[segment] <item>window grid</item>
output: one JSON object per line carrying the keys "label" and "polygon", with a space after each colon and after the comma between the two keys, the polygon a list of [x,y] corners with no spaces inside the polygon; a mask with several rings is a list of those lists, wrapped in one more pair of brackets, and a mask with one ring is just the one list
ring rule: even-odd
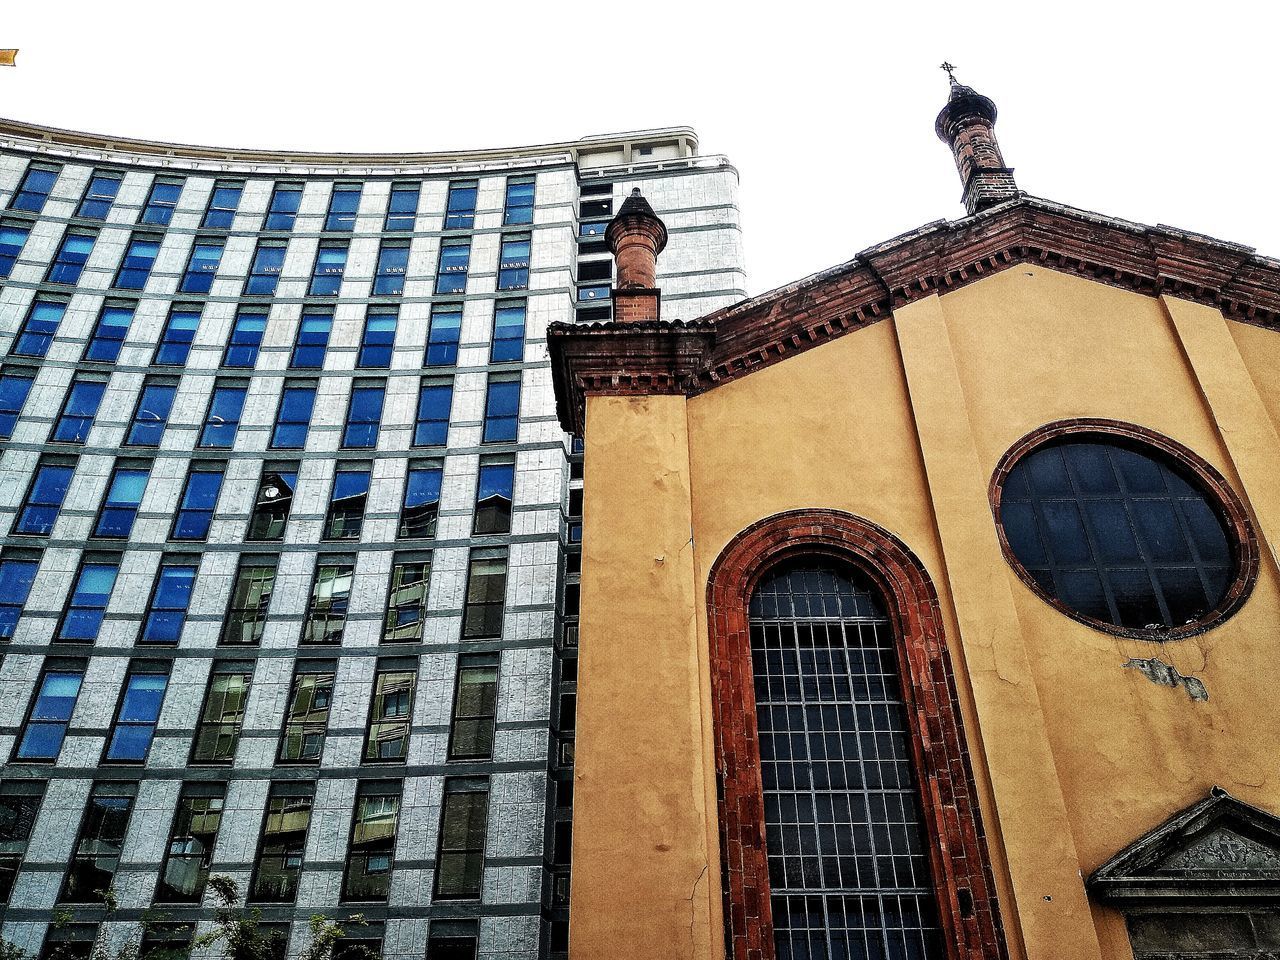
{"label": "window grid", "polygon": [[256,646],[262,639],[276,576],[276,561],[272,558],[241,559],[220,642],[225,645],[247,645]]}

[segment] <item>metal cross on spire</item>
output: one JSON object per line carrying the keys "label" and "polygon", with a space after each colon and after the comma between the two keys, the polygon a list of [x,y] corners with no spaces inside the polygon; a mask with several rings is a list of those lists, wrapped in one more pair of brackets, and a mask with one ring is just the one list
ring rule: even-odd
{"label": "metal cross on spire", "polygon": [[950,83],[955,84],[958,82],[954,74],[955,65],[945,61],[938,67],[946,72]]}

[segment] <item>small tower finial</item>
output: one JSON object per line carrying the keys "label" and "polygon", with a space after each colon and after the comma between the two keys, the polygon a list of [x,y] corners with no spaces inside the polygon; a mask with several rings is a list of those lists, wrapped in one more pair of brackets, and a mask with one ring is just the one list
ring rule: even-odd
{"label": "small tower finial", "polygon": [[935,121],[935,131],[940,139],[951,148],[962,185],[962,200],[971,215],[985,208],[1018,197],[1018,191],[1011,168],[1006,166],[993,130],[997,113],[994,101],[955,81],[954,65],[943,63],[951,80],[950,97]]}
{"label": "small tower finial", "polygon": [[954,74],[955,67],[956,66],[947,61],[945,61],[938,67],[947,73],[948,79],[951,84],[957,84],[958,82]]}
{"label": "small tower finial", "polygon": [[616,263],[616,278],[611,293],[614,306],[614,320],[618,322],[651,321],[660,319],[660,292],[657,287],[656,272],[657,257],[666,246],[668,235],[666,227],[637,187],[624,201],[606,229],[605,237]]}

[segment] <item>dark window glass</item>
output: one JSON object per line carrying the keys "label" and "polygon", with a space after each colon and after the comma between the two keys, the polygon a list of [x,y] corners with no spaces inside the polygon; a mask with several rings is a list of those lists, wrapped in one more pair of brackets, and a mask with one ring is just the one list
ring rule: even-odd
{"label": "dark window glass", "polygon": [[504,548],[484,548],[472,550],[463,617],[463,639],[497,638],[501,636],[506,589],[507,571],[507,556]]}
{"label": "dark window glass", "polygon": [[266,310],[242,309],[237,314],[223,357],[223,366],[238,368],[251,368],[255,365],[268,318]]}
{"label": "dark window glass", "polygon": [[388,368],[391,362],[398,320],[395,308],[371,308],[366,318],[357,363],[358,368]]}
{"label": "dark window glass", "polygon": [[264,227],[269,230],[292,230],[300,204],[303,189],[301,184],[277,184],[274,189]]}
{"label": "dark window glass", "polygon": [[56,762],[78,697],[84,675],[84,668],[47,668],[42,676],[31,710],[19,740],[15,760]]}
{"label": "dark window glass", "polygon": [[607,217],[611,216],[613,212],[613,199],[602,199],[600,200],[584,200],[580,202],[579,215],[580,219]]}
{"label": "dark window glass", "polygon": [[333,322],[333,313],[329,310],[308,309],[304,311],[300,321],[290,362],[290,367],[322,369]]}
{"label": "dark window glass", "polygon": [[384,225],[384,231],[410,231],[414,229],[420,194],[420,186],[416,183],[397,183],[392,185],[388,209]]}
{"label": "dark window glass", "polygon": [[579,261],[577,271],[577,282],[586,283],[612,280],[612,260]]}
{"label": "dark window glass", "polygon": [[452,182],[449,187],[445,222],[445,229],[471,229],[474,225],[478,187],[476,181]]}
{"label": "dark window glass", "polygon": [[470,239],[445,240],[441,247],[434,293],[441,294],[465,293],[469,266],[470,246]]}
{"label": "dark window glass", "polygon": [[252,900],[271,902],[292,902],[296,896],[297,886],[302,867],[313,801],[312,786],[305,784],[275,784],[268,797],[261,844],[250,894]]}
{"label": "dark window glass", "polygon": [[[156,894],[156,901],[171,903],[199,903],[204,891],[223,814],[225,785],[216,783],[201,783],[184,786],[174,818],[165,860]],[[141,956],[148,960],[179,960],[175,957],[156,957],[144,950]]]}
{"label": "dark window glass", "polygon": [[47,353],[67,306],[64,302],[47,300],[38,298],[32,304],[22,328],[10,350],[16,355],[43,358]]}
{"label": "dark window glass", "polygon": [[487,823],[489,788],[487,778],[448,778],[445,782],[440,828],[440,837],[434,895],[434,899],[478,899],[481,891]]}
{"label": "dark window glass", "polygon": [[155,236],[133,236],[123,258],[114,283],[115,288],[130,290],[141,290],[145,287],[151,271],[158,256],[161,242],[160,238]]}
{"label": "dark window glass", "polygon": [[95,785],[88,801],[60,899],[64,902],[77,903],[101,902],[113,883],[123,846],[137,786],[130,784],[108,783]]}
{"label": "dark window glass", "polygon": [[383,636],[383,643],[417,642],[422,641],[430,578],[430,560],[425,558],[413,560],[397,557],[393,566]]}
{"label": "dark window glass", "polygon": [[243,190],[243,184],[239,183],[217,182],[214,187],[201,227],[212,229],[230,229],[240,202]]}
{"label": "dark window glass", "polygon": [[308,295],[317,296],[337,296],[340,290],[347,262],[348,246],[345,242],[322,244],[318,250]]}
{"label": "dark window glass", "polygon": [[74,472],[74,467],[67,464],[46,462],[39,464],[24,506],[20,512],[13,533],[44,536],[50,532],[59,512]]}
{"label": "dark window glass", "polygon": [[97,638],[118,573],[119,562],[110,560],[86,560],[81,563],[71,596],[56,637],[58,641],[77,642],[90,642]]}
{"label": "dark window glass", "polygon": [[67,395],[62,412],[52,431],[51,440],[59,442],[79,444],[84,443],[92,427],[94,419],[107,385],[105,381],[76,379],[72,383]]}
{"label": "dark window glass", "polygon": [[104,362],[115,362],[126,338],[134,315],[134,306],[106,304],[102,310],[84,356],[85,360]]}
{"label": "dark window glass", "polygon": [[483,436],[483,442],[512,442],[517,439],[519,410],[520,384],[519,379],[490,379],[487,390]]}
{"label": "dark window glass", "polygon": [[504,218],[504,225],[519,225],[532,224],[535,198],[535,183],[533,177],[513,178],[508,180],[506,190]]}
{"label": "dark window glass", "polygon": [[183,181],[178,179],[158,177],[153,184],[141,217],[141,223],[152,225],[166,226],[170,223],[183,187]]}
{"label": "dark window glass", "polygon": [[282,762],[318,763],[322,754],[332,700],[335,674],[332,661],[299,661],[299,672],[295,675],[286,715],[279,757]]}
{"label": "dark window glass", "polygon": [[112,473],[104,501],[92,536],[125,539],[130,535],[149,477],[149,469],[140,467],[116,467]]}
{"label": "dark window glass", "polygon": [[362,184],[334,184],[325,224],[325,230],[351,232],[354,228],[362,190]]}
{"label": "dark window glass", "polygon": [[410,467],[407,477],[398,535],[402,539],[422,539],[434,537],[437,523],[442,479],[442,468],[436,465],[415,465]]}
{"label": "dark window glass", "polygon": [[276,575],[275,561],[268,558],[241,559],[232,595],[231,602],[224,624],[222,643],[233,645],[257,645],[262,638]]}
{"label": "dark window glass", "polygon": [[12,638],[23,608],[27,600],[38,569],[38,559],[19,554],[0,557],[0,641],[6,641]]}
{"label": "dark window glass", "polygon": [[181,366],[185,365],[200,322],[201,312],[199,306],[187,306],[175,305],[171,310],[153,361],[156,365]]}
{"label": "dark window glass", "polygon": [[462,319],[462,305],[435,305],[432,309],[425,360],[425,364],[431,366],[454,365],[457,360],[460,338],[460,330]]}
{"label": "dark window glass", "polygon": [[329,557],[321,556],[318,561],[307,616],[303,626],[301,642],[309,644],[338,643],[341,639],[348,611],[354,570],[354,559],[347,557]]}
{"label": "dark window glass", "polygon": [[370,483],[370,473],[368,469],[352,468],[339,468],[335,474],[330,505],[327,514],[323,534],[323,539],[359,539]]}
{"label": "dark window glass", "polygon": [[495,309],[494,331],[491,349],[491,363],[523,360],[526,311],[525,302],[499,302]]}
{"label": "dark window glass", "polygon": [[511,529],[515,464],[512,460],[482,460],[479,475],[474,524],[474,535],[508,533]]}
{"label": "dark window glass", "polygon": [[403,293],[409,255],[409,244],[403,241],[384,241],[380,249],[372,291],[373,295],[399,295]]}
{"label": "dark window glass", "polygon": [[68,231],[49,269],[46,280],[51,283],[74,284],[78,282],[85,264],[93,248],[97,234],[93,232],[83,231]]}
{"label": "dark window glass", "polygon": [[498,679],[498,656],[494,654],[462,655],[459,661],[456,692],[449,744],[449,760],[492,758]]}
{"label": "dark window glass", "polygon": [[127,677],[119,709],[104,760],[115,762],[144,762],[151,745],[169,677],[164,673],[153,672],[153,668],[134,668]]}
{"label": "dark window glass", "polygon": [[358,792],[343,886],[343,899],[350,901],[385,901],[389,896],[400,798],[400,786],[396,783],[363,783]]}
{"label": "dark window glass", "polygon": [[305,446],[317,390],[316,386],[312,384],[287,386],[283,389],[275,426],[272,433],[271,446],[278,449],[300,449]]}
{"label": "dark window glass", "polygon": [[498,290],[527,289],[529,282],[529,273],[531,250],[531,238],[527,235],[503,238],[501,244],[498,279]]}
{"label": "dark window glass", "polygon": [[375,678],[369,725],[364,754],[364,762],[403,762],[407,756],[416,675],[412,669],[378,669]]}
{"label": "dark window glass", "polygon": [[120,174],[95,172],[91,179],[77,211],[77,216],[89,219],[105,220],[120,189],[122,178]]}
{"label": "dark window glass", "polygon": [[223,468],[219,466],[201,466],[190,469],[171,533],[172,540],[204,541],[208,535],[224,476]]}
{"label": "dark window glass", "polygon": [[30,233],[30,228],[23,224],[12,222],[0,222],[0,280],[9,277]]}
{"label": "dark window glass", "polygon": [[198,568],[194,559],[185,558],[168,558],[162,561],[140,639],[144,643],[176,644],[179,640],[192,595]]}
{"label": "dark window glass", "polygon": [[12,434],[34,381],[35,371],[24,368],[10,368],[0,371],[0,439],[8,439]]}
{"label": "dark window glass", "polygon": [[358,382],[352,388],[346,425],[343,433],[342,444],[343,448],[372,448],[376,446],[380,425],[385,394],[385,387],[381,384],[362,384]]}
{"label": "dark window glass", "polygon": [[158,447],[160,443],[171,411],[177,389],[177,384],[149,381],[144,384],[137,404],[126,439],[126,444],[140,446]]}
{"label": "dark window glass", "polygon": [[40,808],[44,785],[34,782],[11,781],[0,785],[0,905],[9,902],[19,868],[25,855],[31,834]]}
{"label": "dark window glass", "polygon": [[249,527],[247,539],[261,541],[277,541],[282,539],[290,512],[298,475],[296,465],[278,466],[266,465],[263,470]]}
{"label": "dark window glass", "polygon": [[222,383],[216,384],[211,396],[210,403],[197,446],[211,448],[231,448],[234,443],[247,393],[247,386]]}
{"label": "dark window glass", "polygon": [[208,293],[217,272],[224,249],[224,241],[220,239],[198,238],[193,246],[187,268],[179,290],[185,293]]}
{"label": "dark window glass", "polygon": [[211,679],[193,743],[191,762],[199,764],[228,764],[232,762],[239,739],[251,682],[251,673],[247,664],[218,664]]}
{"label": "dark window glass", "polygon": [[422,381],[418,403],[413,444],[417,446],[445,445],[447,438],[453,387],[452,382],[442,382]]}
{"label": "dark window glass", "polygon": [[478,930],[476,921],[443,921],[437,920],[431,922],[425,960],[476,960],[478,953]]}
{"label": "dark window glass", "polygon": [[260,241],[256,250],[246,282],[244,290],[245,295],[270,296],[274,294],[282,271],[287,248],[284,242],[276,241]]}
{"label": "dark window glass", "polygon": [[[145,960],[188,960],[192,951],[195,929],[193,922],[151,920],[143,925],[139,957]],[[163,899],[162,893],[157,893],[157,899]],[[161,884],[165,883],[162,875]]]}
{"label": "dark window glass", "polygon": [[29,166],[19,187],[11,199],[10,204],[11,209],[37,213],[41,212],[56,181],[61,168],[55,166],[33,165]]}

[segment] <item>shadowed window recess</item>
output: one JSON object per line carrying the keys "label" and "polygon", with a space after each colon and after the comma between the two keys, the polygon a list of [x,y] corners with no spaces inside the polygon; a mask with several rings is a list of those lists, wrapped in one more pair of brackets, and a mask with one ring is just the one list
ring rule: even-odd
{"label": "shadowed window recess", "polygon": [[40,809],[45,787],[42,782],[10,780],[0,784],[0,904],[8,903]]}
{"label": "shadowed window recess", "polygon": [[489,782],[487,778],[446,778],[441,815],[434,894],[435,900],[464,899],[480,899],[488,818]]}
{"label": "shadowed window recess", "polygon": [[302,867],[314,796],[314,785],[305,782],[273,783],[268,798],[259,853],[255,861],[256,868],[248,899],[263,902],[294,902]]}
{"label": "shadowed window recess", "polygon": [[462,634],[464,639],[498,638],[502,635],[507,576],[507,552],[505,548],[477,548],[472,551],[469,565],[467,589],[465,599]]}
{"label": "shadowed window recess", "polygon": [[260,541],[279,541],[283,538],[298,481],[298,464],[294,463],[264,464],[247,535],[247,540]]}
{"label": "shadowed window recess", "polygon": [[170,832],[170,837],[155,899],[165,903],[199,903],[203,895],[224,810],[225,786],[219,782],[187,783],[182,789]]}
{"label": "shadowed window recess", "polygon": [[459,659],[448,753],[448,760],[490,759],[493,753],[498,683],[499,655],[487,654],[463,654]]}
{"label": "shadowed window recess", "polygon": [[233,762],[244,718],[244,713],[252,679],[252,663],[225,662],[215,663],[192,745],[191,763],[221,765]]}
{"label": "shadowed window recess", "polygon": [[478,480],[473,532],[476,536],[507,533],[511,532],[513,494],[515,475],[515,457],[498,457],[485,457],[481,459]]}
{"label": "shadowed window recess", "polygon": [[240,562],[220,643],[228,645],[257,645],[261,641],[276,577],[276,559],[272,557],[243,557]]}
{"label": "shadowed window recess", "polygon": [[390,891],[401,789],[399,782],[366,782],[361,783],[358,790],[343,885],[343,899],[348,901],[386,902]]}
{"label": "shadowed window recess", "polygon": [[359,539],[365,512],[371,477],[369,469],[360,467],[341,467],[335,473],[330,502],[323,531],[323,539]]}
{"label": "shadowed window recess", "polygon": [[407,476],[398,534],[400,539],[427,539],[435,536],[439,507],[442,478],[442,467],[434,463],[415,462],[411,464]]}
{"label": "shadowed window recess", "polygon": [[102,903],[105,892],[112,887],[122,851],[137,790],[136,783],[99,783],[93,787],[84,811],[79,833],[59,900],[68,903]]}

